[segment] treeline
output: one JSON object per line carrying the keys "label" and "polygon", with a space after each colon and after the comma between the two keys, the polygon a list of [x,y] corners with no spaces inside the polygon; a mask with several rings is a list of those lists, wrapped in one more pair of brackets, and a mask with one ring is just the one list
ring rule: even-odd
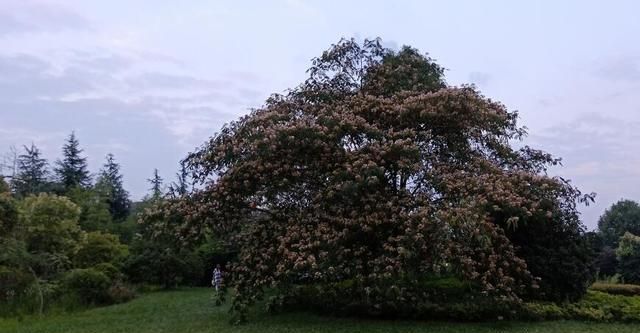
{"label": "treeline", "polygon": [[625,199],[617,202],[604,212],[598,222],[598,230],[592,234],[593,242],[597,253],[596,264],[600,280],[616,283],[640,284],[640,206],[637,202]]}
{"label": "treeline", "polygon": [[93,176],[89,171],[86,158],[76,136],[72,132],[62,148],[62,158],[51,165],[35,145],[25,146],[22,153],[16,156],[11,174],[0,177],[0,315],[41,313],[55,307],[68,308],[123,302],[134,297],[136,288],[141,285],[154,285],[167,288],[179,285],[207,284],[209,268],[222,249],[210,236],[191,246],[178,245],[158,238],[153,224],[167,222],[144,218],[167,201],[187,194],[191,189],[184,167],[177,175],[177,180],[169,185],[167,192],[157,169],[149,179],[150,189],[142,201],[133,202],[123,184],[123,176],[114,154],[108,154],[99,172]]}

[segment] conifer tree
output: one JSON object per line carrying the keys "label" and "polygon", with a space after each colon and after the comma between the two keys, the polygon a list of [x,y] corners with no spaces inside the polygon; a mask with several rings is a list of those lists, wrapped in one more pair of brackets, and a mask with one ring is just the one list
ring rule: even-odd
{"label": "conifer tree", "polygon": [[187,194],[190,190],[188,173],[184,164],[185,163],[180,163],[180,171],[176,175],[176,181],[172,183],[169,187],[169,193],[174,197],[181,197]]}
{"label": "conifer tree", "polygon": [[151,199],[154,200],[160,199],[163,195],[162,190],[163,184],[163,180],[159,175],[157,167],[155,170],[154,168],[154,174],[152,178],[146,180],[153,186],[149,189],[151,192]]}
{"label": "conifer tree", "polygon": [[91,178],[88,169],[86,158],[81,156],[82,150],[79,146],[79,142],[76,137],[74,132],[72,132],[63,147],[63,159],[57,161],[57,167],[55,171],[57,177],[65,191],[66,192],[75,187],[80,187],[85,188],[91,185]]}
{"label": "conifer tree", "polygon": [[18,197],[25,197],[31,194],[36,194],[41,192],[45,192],[48,184],[48,179],[47,160],[41,157],[41,151],[32,143],[30,147],[24,145],[24,153],[18,156],[16,175],[12,181],[12,185],[15,193]]}
{"label": "conifer tree", "polygon": [[106,161],[101,170],[96,183],[96,188],[103,196],[109,206],[110,213],[114,221],[122,221],[127,217],[130,211],[130,207],[131,203],[129,199],[129,193],[124,189],[122,179],[123,177],[120,172],[120,165],[116,162],[113,154],[109,153],[106,157]]}

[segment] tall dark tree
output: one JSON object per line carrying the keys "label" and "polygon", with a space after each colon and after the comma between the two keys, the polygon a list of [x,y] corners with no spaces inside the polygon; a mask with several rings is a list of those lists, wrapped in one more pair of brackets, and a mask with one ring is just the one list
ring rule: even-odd
{"label": "tall dark tree", "polygon": [[91,185],[91,179],[87,164],[86,157],[82,157],[81,155],[83,151],[80,147],[74,132],[72,132],[63,147],[63,159],[57,161],[57,166],[55,172],[65,191],[65,192],[75,187],[81,187],[85,188]]}
{"label": "tall dark tree", "polygon": [[163,195],[163,179],[159,176],[158,169],[154,169],[154,174],[152,178],[147,179],[147,181],[151,184],[151,188],[149,189],[151,192],[151,198],[152,200],[156,200],[162,197]]}
{"label": "tall dark tree", "polygon": [[96,187],[100,193],[104,196],[109,206],[109,210],[114,221],[122,221],[129,215],[131,203],[128,192],[124,189],[122,179],[123,177],[120,172],[120,165],[116,162],[113,154],[109,153],[106,157],[106,161],[101,170],[96,183]]}
{"label": "tall dark tree", "polygon": [[24,153],[19,155],[17,163],[17,171],[15,176],[12,181],[13,188],[17,196],[21,197],[25,197],[31,194],[35,194],[46,191],[46,188],[48,184],[48,176],[47,163],[46,159],[42,158],[40,150],[32,143],[30,147],[24,145]]}
{"label": "tall dark tree", "polygon": [[604,244],[613,248],[617,247],[620,238],[627,232],[629,232],[635,235],[640,235],[640,206],[637,202],[630,200],[620,200],[607,209],[599,219],[598,224],[598,230],[602,237]]}

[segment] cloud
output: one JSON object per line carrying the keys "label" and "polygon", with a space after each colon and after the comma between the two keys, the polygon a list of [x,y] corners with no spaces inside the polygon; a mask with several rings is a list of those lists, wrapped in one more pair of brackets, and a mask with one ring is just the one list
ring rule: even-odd
{"label": "cloud", "polygon": [[640,176],[640,132],[636,130],[640,127],[640,122],[627,119],[617,118],[596,113],[586,113],[568,122],[559,124],[533,134],[527,139],[527,143],[548,151],[553,154],[563,158],[563,166],[552,170],[552,174],[562,175],[571,179],[577,187],[585,192],[597,192],[596,204],[582,209],[584,222],[590,227],[594,228],[600,213],[622,196],[640,200],[640,188],[628,185],[636,183]]}
{"label": "cloud", "polygon": [[232,81],[226,80],[214,80],[204,79],[186,75],[180,75],[156,72],[150,73],[147,72],[133,77],[128,78],[127,83],[133,87],[144,89],[164,89],[168,88],[173,89],[200,89],[209,90],[227,88],[234,84]]}
{"label": "cloud", "polygon": [[127,144],[110,139],[109,141],[105,143],[101,143],[93,144],[92,146],[97,149],[103,150],[109,153],[118,152],[131,152],[132,150],[131,146]]}
{"label": "cloud", "polygon": [[636,82],[640,81],[640,57],[625,56],[609,60],[603,64],[599,65],[596,71],[597,76],[614,81],[623,81]]}
{"label": "cloud", "polygon": [[18,33],[55,32],[66,30],[90,30],[92,25],[82,16],[61,5],[57,4],[24,0],[19,1],[5,2],[0,7],[0,36]]}
{"label": "cloud", "polygon": [[199,144],[223,124],[234,119],[251,107],[257,106],[263,96],[256,84],[260,80],[249,73],[225,75],[217,78],[205,78],[173,71],[149,71],[147,67],[137,66],[138,61],[134,56],[112,53],[70,52],[61,64],[55,64],[38,56],[26,54],[12,55],[0,55],[0,107],[1,113],[9,112],[2,127],[37,120],[33,127],[45,129],[53,123],[74,119],[89,112],[93,122],[100,118],[128,119],[132,117],[151,117],[180,143],[191,146]]}
{"label": "cloud", "polygon": [[489,73],[483,72],[471,72],[469,75],[469,81],[479,86],[486,86],[489,82],[491,80],[491,76]]}

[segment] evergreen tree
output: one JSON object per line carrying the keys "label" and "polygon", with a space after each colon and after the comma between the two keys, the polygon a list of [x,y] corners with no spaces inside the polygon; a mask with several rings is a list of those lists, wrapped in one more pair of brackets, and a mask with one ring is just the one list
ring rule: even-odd
{"label": "evergreen tree", "polygon": [[189,192],[188,173],[184,164],[185,163],[180,163],[180,171],[176,175],[177,181],[172,183],[169,187],[170,194],[174,197],[180,197],[185,195]]}
{"label": "evergreen tree", "polygon": [[46,159],[42,158],[40,150],[32,143],[30,147],[24,146],[24,153],[18,156],[17,167],[17,172],[12,182],[13,189],[18,197],[25,197],[31,194],[35,194],[46,191],[48,174]]}
{"label": "evergreen tree", "polygon": [[124,189],[122,179],[123,177],[120,173],[120,166],[115,160],[113,154],[109,153],[106,157],[106,161],[99,175],[99,177],[96,183],[96,188],[104,197],[109,206],[109,210],[114,221],[123,221],[129,215],[131,203],[128,192]]}
{"label": "evergreen tree", "polygon": [[63,187],[65,192],[74,187],[81,187],[85,188],[91,185],[90,184],[91,180],[87,165],[86,157],[82,157],[81,154],[83,151],[79,146],[79,142],[76,137],[74,132],[72,132],[63,148],[63,159],[56,162],[58,166],[55,170],[57,176]]}
{"label": "evergreen tree", "polygon": [[158,169],[154,169],[154,177],[146,180],[153,186],[149,189],[151,192],[151,198],[152,200],[156,200],[162,197],[163,193],[162,194],[163,179],[159,176],[158,171]]}

